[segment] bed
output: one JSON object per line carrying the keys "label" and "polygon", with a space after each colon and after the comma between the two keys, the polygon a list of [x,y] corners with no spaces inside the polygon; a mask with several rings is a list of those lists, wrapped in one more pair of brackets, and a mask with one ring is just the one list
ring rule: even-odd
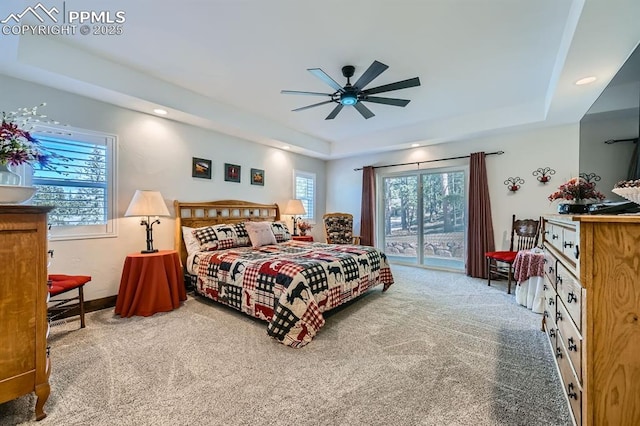
{"label": "bed", "polygon": [[[175,241],[185,272],[186,281],[192,285],[196,294],[216,301],[267,322],[267,333],[281,343],[296,348],[302,347],[310,342],[325,322],[323,313],[355,299],[371,288],[382,285],[385,292],[394,282],[385,253],[373,247],[350,245],[333,245],[316,242],[293,241],[284,223],[280,221],[279,207],[275,204],[264,204],[233,200],[203,202],[174,202],[176,216]],[[275,237],[267,245],[256,244],[255,248],[250,245],[261,239],[255,229]]]}

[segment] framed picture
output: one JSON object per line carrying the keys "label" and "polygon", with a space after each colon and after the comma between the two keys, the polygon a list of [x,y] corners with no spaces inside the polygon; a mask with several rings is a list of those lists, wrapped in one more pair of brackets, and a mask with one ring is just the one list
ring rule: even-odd
{"label": "framed picture", "polygon": [[264,186],[264,170],[260,169],[251,168],[251,184],[253,185],[257,185]]}
{"label": "framed picture", "polygon": [[192,177],[208,179],[211,179],[212,173],[212,164],[211,160],[192,157]]}
{"label": "framed picture", "polygon": [[241,182],[241,166],[233,164],[225,163],[225,172],[224,179],[225,181],[234,182]]}

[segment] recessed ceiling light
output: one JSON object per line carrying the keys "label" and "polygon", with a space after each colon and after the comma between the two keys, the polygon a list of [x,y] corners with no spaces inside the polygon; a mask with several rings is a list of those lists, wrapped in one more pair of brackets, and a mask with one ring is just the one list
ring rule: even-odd
{"label": "recessed ceiling light", "polygon": [[578,80],[574,83],[577,85],[584,85],[589,84],[593,82],[597,79],[595,76],[590,76]]}
{"label": "recessed ceiling light", "polygon": [[286,150],[290,150],[290,146],[284,145],[286,146],[281,147]]}
{"label": "recessed ceiling light", "polygon": [[415,143],[411,144],[411,147],[418,147],[421,145],[418,143]]}
{"label": "recessed ceiling light", "polygon": [[153,110],[153,112],[159,115],[166,115],[169,113],[166,110],[158,108],[157,108]]}

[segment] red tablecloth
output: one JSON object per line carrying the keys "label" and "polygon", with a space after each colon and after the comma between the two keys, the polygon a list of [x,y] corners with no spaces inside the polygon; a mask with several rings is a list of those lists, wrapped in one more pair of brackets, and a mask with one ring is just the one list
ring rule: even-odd
{"label": "red tablecloth", "polygon": [[528,250],[524,250],[517,253],[514,263],[514,277],[517,282],[522,282],[533,276],[544,276],[544,253],[535,253]]}
{"label": "red tablecloth", "polygon": [[143,254],[139,253],[129,254],[125,260],[115,309],[115,313],[125,317],[136,315],[143,316],[149,316],[155,313],[170,311],[180,306],[180,302],[186,300],[186,291],[178,253],[174,250],[164,250],[156,253]]}

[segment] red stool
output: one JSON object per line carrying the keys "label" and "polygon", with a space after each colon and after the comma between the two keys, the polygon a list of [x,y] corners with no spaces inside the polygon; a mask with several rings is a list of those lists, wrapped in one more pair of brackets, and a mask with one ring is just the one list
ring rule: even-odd
{"label": "red stool", "polygon": [[[53,321],[72,309],[79,308],[81,324],[81,328],[85,328],[83,287],[87,282],[91,281],[91,276],[69,275],[48,275],[48,284],[49,294],[53,297],[67,292],[76,289],[78,290],[78,295],[74,297],[70,297],[63,299],[50,300],[51,305],[48,308],[48,314],[49,320]],[[71,302],[77,301],[76,304]]]}

